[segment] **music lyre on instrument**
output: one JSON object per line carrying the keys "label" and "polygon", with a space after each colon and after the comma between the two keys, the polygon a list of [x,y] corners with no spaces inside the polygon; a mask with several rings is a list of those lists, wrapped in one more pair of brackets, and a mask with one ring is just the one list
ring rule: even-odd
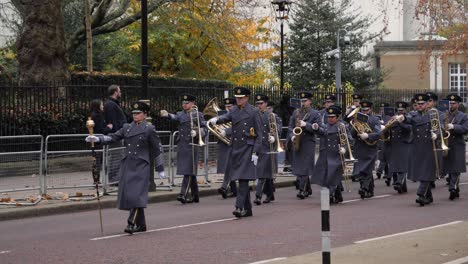
{"label": "music lyre on instrument", "polygon": [[[365,122],[361,121],[359,117],[368,117],[367,115],[360,113],[360,111],[361,107],[356,107],[352,112],[347,115],[347,118],[350,118],[349,124],[355,129],[358,134],[367,133],[372,133],[372,129],[370,127],[367,123],[367,121]],[[363,140],[366,144],[371,146],[376,145],[377,141],[372,142],[367,139]]]}
{"label": "music lyre on instrument", "polygon": [[88,129],[89,134],[91,137],[91,145],[93,161],[92,174],[93,180],[95,185],[96,193],[98,204],[99,215],[100,225],[101,235],[103,235],[102,209],[100,204],[99,187],[99,172],[97,168],[96,152],[95,151],[94,139],[92,137],[94,134],[94,128],[95,124],[91,117],[89,117],[86,123],[86,125]]}

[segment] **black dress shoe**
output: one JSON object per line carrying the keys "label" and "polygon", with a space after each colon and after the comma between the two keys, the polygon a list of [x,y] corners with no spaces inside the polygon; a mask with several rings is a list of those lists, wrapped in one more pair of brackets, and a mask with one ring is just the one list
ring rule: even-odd
{"label": "black dress shoe", "polygon": [[241,213],[241,216],[244,217],[248,217],[253,216],[252,210],[250,209],[246,209],[242,211],[244,213]]}
{"label": "black dress shoe", "polygon": [[186,203],[199,203],[199,197],[195,197],[191,198],[187,198],[186,200]]}
{"label": "black dress shoe", "polygon": [[377,172],[376,175],[377,175],[377,179],[379,179],[380,181],[382,174],[383,173]]}
{"label": "black dress shoe", "polygon": [[135,226],[133,227],[133,231],[134,233],[139,232],[146,232],[147,230],[146,225],[142,225],[140,226]]}
{"label": "black dress shoe", "polygon": [[180,203],[184,204],[188,201],[187,200],[182,194],[179,194],[177,197],[177,201],[182,202]]}
{"label": "black dress shoe", "polygon": [[134,231],[133,225],[129,225],[131,224],[127,225],[127,226],[124,230],[125,234],[126,233],[132,234]]}
{"label": "black dress shoe", "polygon": [[430,203],[430,200],[428,198],[420,196],[418,196],[417,200],[416,198],[416,203],[417,203],[421,206],[423,206]]}
{"label": "black dress shoe", "polygon": [[453,189],[451,190],[450,191],[449,199],[451,200],[455,200],[453,199],[457,198],[457,194],[456,190]]}
{"label": "black dress shoe", "polygon": [[261,205],[261,198],[257,197],[256,197],[254,201],[255,204],[257,205]]}
{"label": "black dress shoe", "polygon": [[395,190],[400,194],[403,192],[401,184],[398,183],[393,186],[394,190]]}
{"label": "black dress shoe", "polygon": [[389,186],[390,186],[391,180],[391,178],[386,178],[385,181],[386,185]]}
{"label": "black dress shoe", "polygon": [[226,199],[227,197],[227,190],[223,188],[220,188],[217,190],[220,195],[221,195],[223,199]]}
{"label": "black dress shoe", "polygon": [[296,198],[302,199],[300,200],[305,199],[306,196],[305,195],[303,192],[299,192],[296,196],[298,197]]}
{"label": "black dress shoe", "polygon": [[359,193],[361,199],[364,199],[366,195],[366,191],[363,189],[359,189],[358,193]]}
{"label": "black dress shoe", "polygon": [[236,208],[232,213],[235,217],[239,218],[241,217],[241,213],[243,211],[239,208]]}
{"label": "black dress shoe", "polygon": [[265,203],[270,203],[270,202],[275,200],[275,199],[274,195],[268,197],[262,202]]}

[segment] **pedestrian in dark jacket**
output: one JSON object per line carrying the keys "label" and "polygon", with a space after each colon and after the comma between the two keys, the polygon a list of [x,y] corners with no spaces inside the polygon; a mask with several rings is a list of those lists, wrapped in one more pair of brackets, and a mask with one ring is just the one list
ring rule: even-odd
{"label": "pedestrian in dark jacket", "polygon": [[125,125],[115,133],[101,136],[88,136],[85,141],[89,142],[92,140],[97,143],[108,144],[122,140],[124,140],[125,150],[125,155],[120,164],[120,168],[119,172],[120,176],[118,198],[117,203],[118,209],[131,211],[127,220],[127,226],[124,231],[131,234],[135,232],[143,232],[147,230],[144,212],[144,208],[146,208],[148,199],[148,189],[150,174],[150,160],[153,153],[155,158],[155,167],[158,172],[160,177],[164,177],[164,172],[162,155],[162,145],[154,127],[147,123],[145,119],[149,110],[149,106],[142,102],[134,102],[132,106],[133,122]]}
{"label": "pedestrian in dark jacket", "polygon": [[91,117],[95,124],[94,129],[94,133],[98,134],[102,134],[106,135],[112,131],[112,128],[106,124],[104,117],[103,111],[104,107],[103,106],[103,102],[99,99],[95,99],[91,101],[90,105]]}

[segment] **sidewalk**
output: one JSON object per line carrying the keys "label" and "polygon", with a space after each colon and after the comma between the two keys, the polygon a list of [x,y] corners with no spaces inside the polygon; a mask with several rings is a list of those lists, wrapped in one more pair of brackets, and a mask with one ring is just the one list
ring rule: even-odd
{"label": "sidewalk", "polygon": [[[347,246],[331,249],[331,263],[338,264],[373,264],[377,263],[381,264],[410,263],[439,264],[447,263],[454,264],[468,263],[468,222],[465,221],[431,229],[384,238],[377,240],[360,243],[355,243]],[[267,262],[273,264],[277,263],[286,264],[322,263],[321,251],[315,253],[292,257],[275,261]]]}
{"label": "sidewalk", "polygon": [[[43,199],[36,206],[25,206],[3,205],[0,206],[0,221],[39,216],[43,216],[89,210],[98,210],[98,204],[97,199],[76,201],[66,200],[47,200]],[[176,201],[176,197],[180,191],[180,187],[172,187],[172,191],[162,190],[158,190],[155,192],[149,192],[148,203],[156,203],[170,201]],[[222,184],[216,181],[222,177],[222,175],[216,175],[212,174],[208,176],[211,182],[210,187],[199,187],[199,193],[201,197],[214,195],[218,195],[217,190]],[[279,188],[293,186],[293,182],[296,178],[286,174],[279,174],[276,180],[276,186]],[[101,196],[100,199],[101,208],[115,208],[117,198],[116,193],[109,195]],[[96,192],[91,188],[84,190],[79,190],[86,194],[93,194]],[[53,193],[57,190],[54,190],[48,193]],[[204,177],[199,177],[198,180],[202,179]],[[159,179],[155,181],[159,183]],[[88,174],[85,175],[89,178]]]}

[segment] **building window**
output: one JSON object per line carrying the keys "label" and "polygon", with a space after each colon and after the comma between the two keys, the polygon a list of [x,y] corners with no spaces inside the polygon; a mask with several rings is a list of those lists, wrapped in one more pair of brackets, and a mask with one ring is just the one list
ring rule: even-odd
{"label": "building window", "polygon": [[467,71],[466,64],[455,64],[451,63],[450,65],[449,63],[449,89],[450,93],[457,93],[461,98],[462,96],[463,103],[468,103],[467,79]]}

